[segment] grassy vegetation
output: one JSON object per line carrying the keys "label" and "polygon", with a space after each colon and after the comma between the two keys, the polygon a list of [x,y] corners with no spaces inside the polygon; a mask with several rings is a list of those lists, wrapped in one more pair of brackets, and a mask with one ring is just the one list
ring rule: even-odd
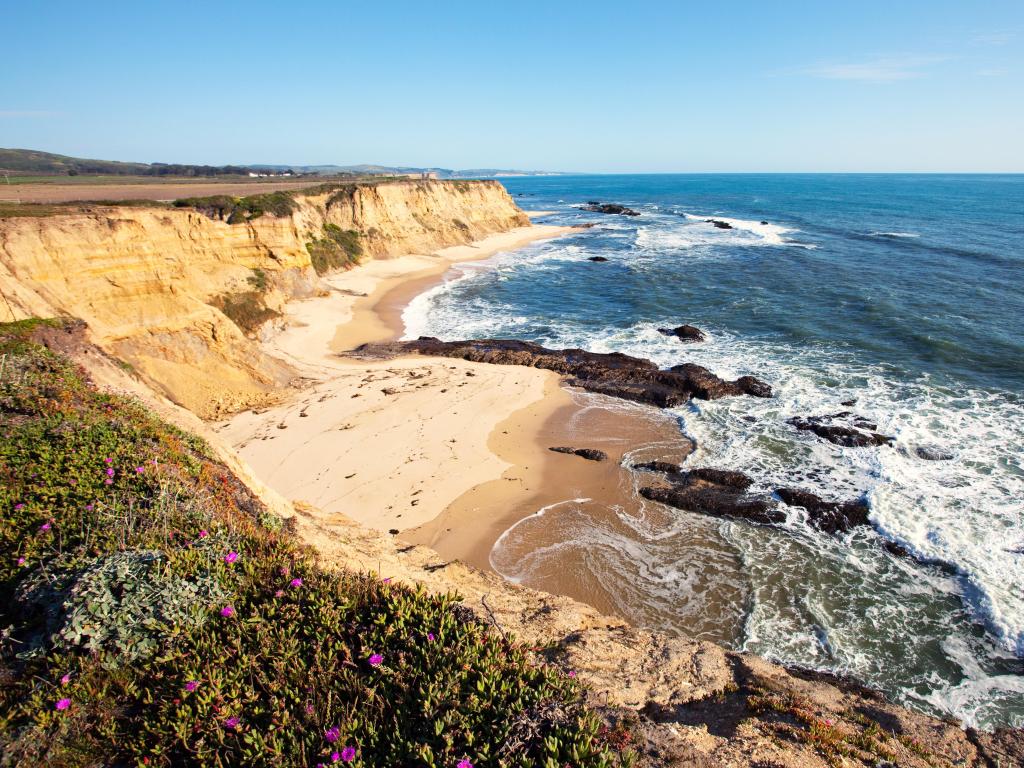
{"label": "grassy vegetation", "polygon": [[294,192],[281,191],[242,197],[233,197],[225,195],[218,195],[203,197],[184,198],[175,201],[173,206],[181,208],[193,208],[213,218],[226,221],[230,224],[242,223],[259,217],[265,214],[277,217],[289,216],[298,208]]}
{"label": "grassy vegetation", "polygon": [[361,233],[350,230],[343,230],[336,225],[328,223],[323,226],[324,237],[306,244],[306,248],[310,255],[312,265],[318,274],[322,275],[334,270],[345,268],[358,264],[363,253],[363,249],[360,242]]}
{"label": "grassy vegetation", "polygon": [[96,391],[76,366],[34,341],[41,322],[0,325],[0,617],[0,752],[4,766],[309,766],[340,764],[363,766],[609,766],[629,762],[598,735],[599,722],[582,704],[582,692],[574,681],[538,663],[523,646],[492,633],[452,596],[432,596],[367,575],[326,571],[198,439],[167,426],[130,399]]}
{"label": "grassy vegetation", "polygon": [[280,316],[281,313],[266,306],[263,297],[263,290],[260,289],[233,294],[223,294],[214,301],[214,305],[218,308],[240,328],[247,335],[254,333],[263,323]]}

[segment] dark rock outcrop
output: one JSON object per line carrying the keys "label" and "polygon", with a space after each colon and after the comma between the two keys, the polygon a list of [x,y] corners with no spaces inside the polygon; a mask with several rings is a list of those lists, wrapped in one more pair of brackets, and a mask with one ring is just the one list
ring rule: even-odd
{"label": "dark rock outcrop", "polygon": [[659,328],[658,331],[663,334],[669,336],[674,336],[685,342],[700,342],[705,340],[706,336],[703,331],[696,327],[688,324],[685,324],[671,329],[663,328]]}
{"label": "dark rock outcrop", "polygon": [[594,353],[579,349],[552,350],[530,342],[515,340],[476,340],[447,342],[431,337],[422,337],[414,341],[363,345],[353,352],[356,357],[386,358],[404,354],[414,354],[465,359],[469,361],[503,365],[518,365],[552,370],[569,377],[569,383],[597,393],[665,408],[679,405],[692,398],[709,399],[745,394],[760,397],[771,397],[771,386],[749,375],[733,381],[723,380],[705,368],[694,364],[685,364],[662,371],[651,361],[617,353]]}
{"label": "dark rock outcrop", "polygon": [[582,210],[597,213],[612,214],[630,216],[641,216],[639,212],[621,205],[612,203],[602,203],[598,201],[588,201],[586,205],[582,207]]}
{"label": "dark rock outcrop", "polygon": [[886,445],[895,439],[877,432],[877,424],[849,412],[845,411],[834,414],[821,416],[791,418],[786,422],[802,431],[809,431],[833,443],[847,447],[860,447]]}
{"label": "dark rock outcrop", "polygon": [[934,446],[918,446],[914,449],[914,453],[920,458],[929,461],[943,461],[950,460],[954,458],[953,454],[941,448]]}
{"label": "dark rock outcrop", "polygon": [[760,524],[777,524],[785,521],[786,515],[770,499],[748,496],[745,491],[753,481],[739,472],[709,468],[699,468],[674,477],[670,486],[640,488],[640,494],[645,498],[688,511],[722,517],[741,519]]}
{"label": "dark rock outcrop", "polygon": [[817,529],[833,534],[847,531],[857,526],[869,525],[869,506],[862,500],[841,502],[827,501],[808,491],[792,488],[779,488],[775,492],[786,505],[803,507],[808,512],[808,522]]}
{"label": "dark rock outcrop", "polygon": [[601,256],[592,256],[587,259],[588,261],[595,262],[606,262],[610,260],[605,257]]}
{"label": "dark rock outcrop", "polygon": [[550,451],[574,455],[593,461],[604,461],[608,458],[605,452],[597,449],[587,448],[578,449],[570,447],[561,446],[559,447],[553,447],[549,448]]}
{"label": "dark rock outcrop", "polygon": [[716,228],[721,229],[733,229],[732,225],[725,221],[710,218],[705,220],[705,222],[710,223]]}
{"label": "dark rock outcrop", "polygon": [[681,473],[682,469],[681,465],[671,463],[662,461],[652,461],[648,462],[644,462],[632,465],[632,468],[638,470],[663,473],[672,475]]}

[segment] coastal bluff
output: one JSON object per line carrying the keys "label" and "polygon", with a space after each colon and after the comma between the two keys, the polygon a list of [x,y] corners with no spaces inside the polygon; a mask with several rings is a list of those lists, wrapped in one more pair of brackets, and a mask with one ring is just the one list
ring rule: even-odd
{"label": "coastal bluff", "polygon": [[205,419],[277,401],[283,388],[299,375],[288,364],[261,351],[256,339],[262,326],[279,318],[286,301],[320,295],[328,290],[318,274],[359,262],[467,244],[487,235],[529,225],[529,220],[498,181],[396,181],[325,186],[308,190],[237,199],[218,197],[180,201],[173,206],[148,204],[81,205],[47,215],[0,218],[0,321],[61,316],[85,320],[96,343],[142,376],[150,386]]}

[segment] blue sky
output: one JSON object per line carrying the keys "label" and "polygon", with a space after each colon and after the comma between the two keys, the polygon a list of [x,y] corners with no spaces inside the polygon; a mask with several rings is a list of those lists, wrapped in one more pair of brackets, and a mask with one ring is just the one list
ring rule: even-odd
{"label": "blue sky", "polygon": [[532,168],[589,172],[756,171],[1024,171],[1024,1],[1009,1],[709,2],[351,2],[115,2],[8,3],[4,11],[4,62],[0,72],[0,144],[106,159],[209,163],[381,164]]}

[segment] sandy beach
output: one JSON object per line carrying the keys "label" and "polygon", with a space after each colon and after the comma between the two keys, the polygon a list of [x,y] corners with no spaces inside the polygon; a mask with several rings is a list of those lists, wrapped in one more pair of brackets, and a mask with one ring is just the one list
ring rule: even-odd
{"label": "sandy beach", "polygon": [[440,280],[452,263],[483,258],[536,241],[569,233],[572,228],[532,226],[494,235],[472,244],[444,249],[433,254],[377,260],[327,279],[329,295],[289,304],[287,316],[288,327],[266,342],[267,351],[290,361],[309,382],[290,402],[264,410],[243,412],[213,428],[236,448],[263,481],[289,499],[305,501],[329,517],[341,515],[378,530],[404,530],[427,524],[469,489],[500,477],[511,465],[492,450],[488,441],[495,428],[526,407],[541,422],[561,403],[544,395],[559,392],[556,374],[535,369],[494,367],[453,360],[414,358],[385,361],[360,361],[337,354],[366,342],[393,338],[401,332],[401,310],[410,298]]}

